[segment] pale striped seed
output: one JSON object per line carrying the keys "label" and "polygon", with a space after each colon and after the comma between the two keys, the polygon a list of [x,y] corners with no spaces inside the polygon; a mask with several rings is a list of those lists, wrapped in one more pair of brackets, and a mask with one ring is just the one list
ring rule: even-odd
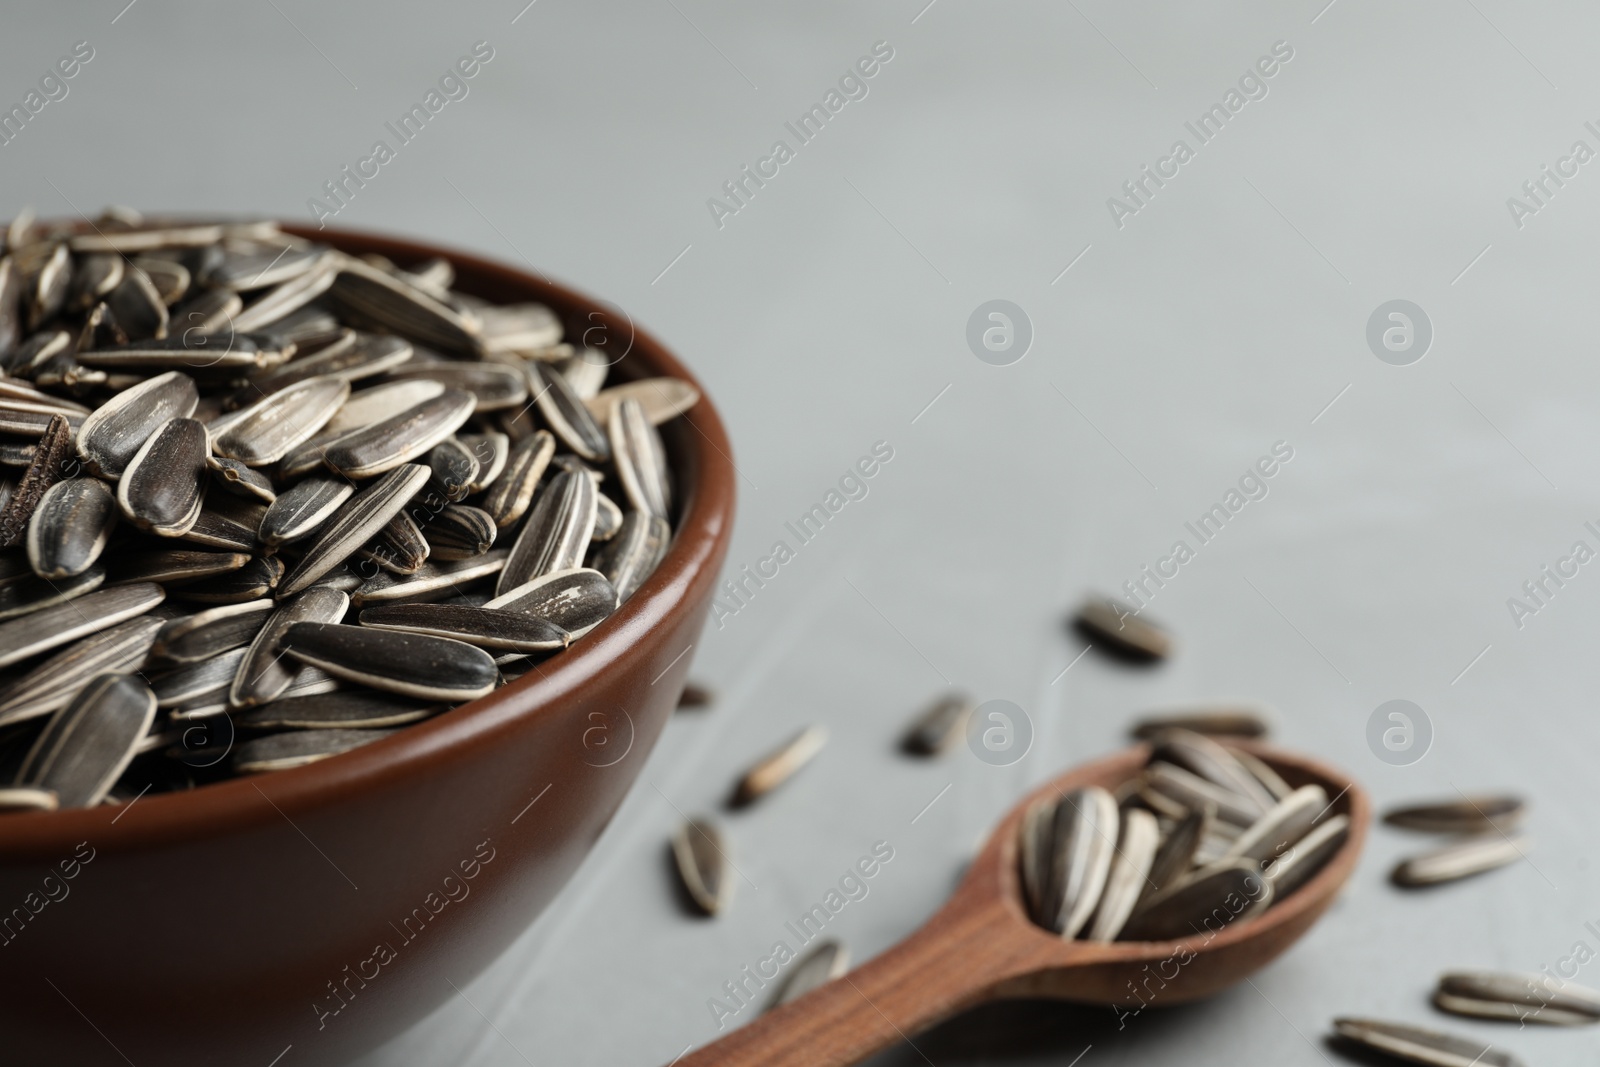
{"label": "pale striped seed", "polygon": [[604,352],[590,348],[585,348],[574,355],[559,362],[557,366],[572,388],[573,392],[588,406],[588,402],[596,397],[603,387],[609,372],[610,364]]}
{"label": "pale striped seed", "polygon": [[1538,1022],[1550,1025],[1582,1025],[1600,1022],[1600,992],[1540,973],[1516,973],[1468,971],[1446,973],[1440,977],[1433,1000],[1436,1007],[1452,1013],[1476,1017]]}
{"label": "pale striped seed", "polygon": [[1131,808],[1123,811],[1113,860],[1092,920],[1084,936],[1088,941],[1107,942],[1115,940],[1150,884],[1149,874],[1157,853],[1161,835],[1156,816],[1141,809]]}
{"label": "pale striped seed", "polygon": [[789,968],[789,973],[767,1009],[796,1000],[813,990],[845,974],[849,970],[850,952],[842,941],[828,940],[822,942]]}
{"label": "pale striped seed", "polygon": [[529,388],[534,391],[538,410],[550,428],[561,441],[586,460],[601,462],[610,459],[610,445],[605,431],[573,391],[566,378],[553,368],[541,363],[528,364]]}
{"label": "pale striped seed", "polygon": [[619,605],[616,590],[601,573],[592,569],[578,567],[546,574],[487,601],[483,606],[534,615],[548,620],[568,631],[574,639],[584,635],[615,612]]}
{"label": "pale striped seed", "polygon": [[189,225],[149,226],[138,223],[134,229],[123,230],[96,228],[94,232],[75,234],[68,239],[69,247],[76,253],[110,253],[129,254],[167,248],[190,248],[211,245],[223,239],[222,225],[209,223]]}
{"label": "pale striped seed", "polygon": [[445,560],[469,559],[484,554],[493,546],[498,532],[496,522],[483,510],[465,505],[453,504],[444,508],[431,518],[422,530],[431,549],[430,558]]}
{"label": "pale striped seed", "polygon": [[151,657],[179,664],[199,662],[233,648],[248,644],[261,629],[275,605],[272,600],[264,598],[210,609],[164,622],[156,634],[150,650]]}
{"label": "pale striped seed", "polygon": [[313,729],[281,732],[241,742],[233,748],[231,763],[232,769],[239,774],[261,773],[302,766],[343,753],[392,735],[394,729]]}
{"label": "pale striped seed", "polygon": [[1438,1067],[1523,1067],[1522,1061],[1510,1053],[1473,1038],[1461,1037],[1410,1025],[1362,1018],[1343,1017],[1334,1019],[1333,1026],[1338,1036],[1357,1045],[1408,1061]]}
{"label": "pale striped seed", "polygon": [[116,395],[85,418],[77,436],[77,451],[90,472],[109,479],[117,479],[147,438],[170,419],[191,417],[198,405],[198,391],[193,379],[178,371],[169,371]]}
{"label": "pale striped seed", "polygon": [[528,514],[497,584],[496,592],[501,595],[524,583],[550,573],[579,566],[589,545],[596,518],[598,490],[592,476],[563,469],[552,477]]}
{"label": "pale striped seed", "polygon": [[90,680],[100,675],[133,672],[143,664],[162,621],[147,615],[121,623],[82,639],[51,657],[7,685],[0,693],[0,727],[52,712],[70,702]]}
{"label": "pale striped seed", "polygon": [[1120,654],[1141,659],[1157,660],[1166,658],[1172,651],[1172,640],[1165,631],[1120,602],[1107,597],[1089,597],[1078,610],[1077,622],[1094,637]]}
{"label": "pale striped seed", "polygon": [[294,678],[299,665],[287,656],[282,643],[285,635],[292,626],[302,622],[338,622],[349,608],[348,594],[316,587],[284,602],[273,611],[251,642],[229,689],[228,703],[234,707],[248,707],[267,703],[283,694]]}
{"label": "pale striped seed", "polygon": [[427,377],[389,382],[354,392],[325,427],[326,432],[341,434],[379,422],[446,392],[445,384]]}
{"label": "pale striped seed", "polygon": [[154,694],[135,676],[105,673],[92,680],[64,707],[55,712],[23,762],[16,785],[54,791],[61,807],[88,807],[100,802],[136,753],[137,747],[153,720],[156,706]]}
{"label": "pale striped seed", "polygon": [[602,425],[609,423],[612,408],[623,399],[631,398],[639,401],[648,420],[654,425],[659,426],[693,407],[701,398],[697,388],[686,381],[670,378],[649,378],[624,383],[604,389],[584,403],[592,415]]}
{"label": "pale striped seed", "polygon": [[487,489],[482,506],[500,527],[509,528],[526,514],[539,483],[555,452],[555,439],[548,431],[540,430],[512,447],[504,468]]}
{"label": "pale striped seed", "polygon": [[350,388],[348,381],[336,378],[317,377],[290,386],[266,397],[245,409],[216,436],[212,446],[219,455],[240,460],[253,467],[276,462],[297,445],[312,437],[328,420],[348,396]]}
{"label": "pale striped seed", "polygon": [[138,528],[161,537],[178,537],[188,532],[199,518],[205,493],[209,437],[204,424],[190,418],[174,418],[151,435],[129,463],[118,482],[117,502],[124,516]]}
{"label": "pale striped seed", "polygon": [[498,574],[508,554],[503,548],[473,559],[426,564],[411,576],[377,575],[364,582],[351,596],[354,606],[399,602],[413,602],[450,595],[472,581]]}
{"label": "pale striped seed", "polygon": [[1406,887],[1427,886],[1460,879],[1512,864],[1523,857],[1531,843],[1525,836],[1509,837],[1492,830],[1450,844],[1431,852],[1402,861],[1392,872],[1391,878],[1398,885]]}
{"label": "pale striped seed", "polygon": [[724,840],[717,826],[708,819],[695,819],[682,823],[672,837],[672,848],[680,878],[691,899],[707,915],[716,915],[731,902],[734,885]]}
{"label": "pale striped seed", "polygon": [[1328,797],[1322,787],[1311,783],[1296,790],[1271,808],[1234,840],[1222,856],[1224,860],[1243,859],[1266,863],[1274,860],[1308,833],[1318,818],[1328,807]]}
{"label": "pale striped seed", "polygon": [[1274,798],[1280,801],[1290,795],[1293,789],[1280,775],[1261,759],[1244,750],[1229,747],[1229,751]]}
{"label": "pale striped seed", "polygon": [[529,398],[527,377],[519,368],[498,363],[449,361],[440,363],[411,363],[390,371],[390,380],[422,378],[442,382],[449,390],[467,392],[474,397],[476,412],[480,414],[524,407]]}
{"label": "pale striped seed", "polygon": [[549,307],[535,302],[511,305],[493,305],[477,309],[476,313],[481,325],[481,336],[484,349],[491,353],[504,353],[543,349],[561,341],[563,328],[559,319]]}
{"label": "pale striped seed", "polygon": [[280,494],[267,509],[257,533],[263,545],[274,547],[301,539],[315,532],[334,515],[355,492],[355,487],[343,479],[313,477],[300,481]]}
{"label": "pale striped seed", "polygon": [[1251,917],[1270,904],[1275,889],[1253,862],[1242,861],[1210,867],[1162,891],[1151,894],[1141,901],[1120,934],[1124,940],[1164,941],[1214,933],[1232,922]]}
{"label": "pale striped seed", "polygon": [[327,623],[299,622],[289,627],[282,644],[299,662],[308,663],[333,675],[384,691],[421,699],[456,701],[470,700],[492,691],[498,683],[498,670],[491,657],[480,648],[453,639]]}
{"label": "pale striped seed", "polygon": [[481,355],[479,340],[480,327],[475,315],[467,314],[440,301],[418,287],[351,257],[338,256],[339,272],[329,293],[330,298],[347,318],[359,324],[373,326],[468,357]]}
{"label": "pale striped seed", "polygon": [[646,418],[640,404],[635,400],[625,398],[612,409],[608,430],[612,458],[626,497],[636,510],[666,518],[670,515],[671,494],[665,452],[659,434]]}
{"label": "pale striped seed", "polygon": [[916,718],[901,743],[906,751],[920,755],[936,755],[949,749],[964,733],[975,703],[967,694],[951,694],[942,697]]}
{"label": "pale striped seed", "polygon": [[1495,829],[1510,830],[1519,825],[1526,811],[1526,803],[1522,798],[1508,795],[1485,795],[1405,806],[1391,810],[1384,815],[1384,823],[1403,828],[1435,833],[1475,833]]}
{"label": "pale striped seed", "polygon": [[359,616],[360,626],[456,639],[486,649],[527,653],[562,649],[570,643],[570,635],[559,626],[543,618],[518,612],[463,605],[434,603],[383,605],[364,609]]}
{"label": "pale striped seed", "polygon": [[1274,806],[1275,799],[1262,783],[1227,749],[1208,737],[1184,730],[1170,730],[1156,739],[1153,746],[1152,759],[1165,760],[1190,771],[1212,783],[1244,798],[1261,814]]}
{"label": "pale striped seed", "polygon": [[471,394],[460,390],[448,390],[439,396],[422,402],[410,409],[336,439],[325,447],[323,461],[329,468],[347,478],[360,479],[383,473],[427,452],[458,429],[472,415],[474,402]]}
{"label": "pale striped seed", "polygon": [[1273,886],[1275,899],[1281,900],[1315,875],[1322,867],[1343,845],[1348,836],[1349,820],[1346,815],[1338,814],[1327,818],[1292,846],[1275,861],[1263,868],[1263,874]]}
{"label": "pale striped seed", "polygon": [[57,482],[41,498],[28,524],[26,540],[27,556],[36,575],[48,580],[58,580],[82,574],[95,564],[104,550],[117,519],[117,507],[111,489],[98,478],[80,477]]}
{"label": "pale striped seed", "polygon": [[664,518],[637,512],[628,512],[618,531],[596,555],[595,565],[616,588],[620,603],[629,599],[653,572],[668,550],[672,530]]}
{"label": "pale striped seed", "polygon": [[312,268],[273,287],[245,306],[235,318],[235,329],[245,331],[258,330],[278,322],[291,313],[300,309],[329,290],[334,283],[336,274],[333,258],[330,254],[321,259]]}
{"label": "pale striped seed", "polygon": [[117,554],[113,562],[117,581],[147,581],[180,586],[202,579],[239,570],[248,565],[253,557],[243,552],[216,552],[183,548],[164,548]]}
{"label": "pale striped seed", "polygon": [[353,554],[389,522],[426,483],[430,473],[427,467],[411,464],[394,468],[355,495],[320,532],[316,540],[282,583],[280,596],[291,595],[305,588]]}
{"label": "pale striped seed", "polygon": [[780,786],[814,758],[826,743],[828,733],[823,726],[813,725],[802,730],[782,745],[759,760],[742,775],[736,788],[733,800],[737,806],[751,803]]}
{"label": "pale striped seed", "polygon": [[164,593],[160,587],[151,583],[135,583],[96,591],[0,624],[0,667],[9,666],[33,655],[53,649],[147,612],[161,603]]}
{"label": "pale striped seed", "polygon": [[1214,805],[1218,816],[1241,827],[1251,825],[1261,813],[1259,807],[1250,800],[1231,790],[1200,777],[1186,769],[1165,761],[1154,761],[1144,771],[1147,784],[1155,791],[1191,810],[1198,810],[1208,804]]}
{"label": "pale striped seed", "polygon": [[1089,786],[1074,791],[1059,799],[1052,817],[1051,853],[1044,885],[1044,925],[1066,939],[1073,939],[1084,928],[1097,905],[1109,873],[1119,830],[1119,814],[1115,801],[1104,788]]}

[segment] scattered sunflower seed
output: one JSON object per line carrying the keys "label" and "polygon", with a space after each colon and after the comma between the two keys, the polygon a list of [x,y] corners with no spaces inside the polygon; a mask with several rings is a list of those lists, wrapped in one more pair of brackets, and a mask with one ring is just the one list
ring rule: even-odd
{"label": "scattered sunflower seed", "polygon": [[1396,884],[1405,887],[1420,887],[1452,881],[1512,864],[1523,857],[1531,842],[1523,836],[1509,837],[1492,830],[1445,846],[1435,851],[1404,860],[1393,871],[1391,877]]}
{"label": "scattered sunflower seed", "polygon": [[941,698],[915,720],[903,740],[902,747],[909,752],[921,755],[935,755],[946,751],[964,732],[975,704],[966,694],[953,694]]}
{"label": "scattered sunflower seed", "polygon": [[1111,598],[1091,597],[1079,609],[1077,620],[1082,627],[1116,651],[1124,655],[1145,660],[1164,660],[1172,651],[1172,640],[1164,630],[1147,620],[1125,605]]}
{"label": "scattered sunflower seed", "polygon": [[1344,1017],[1334,1019],[1333,1026],[1338,1036],[1356,1044],[1406,1061],[1437,1067],[1523,1067],[1522,1061],[1513,1055],[1484,1042],[1409,1025],[1369,1019]]}
{"label": "scattered sunflower seed", "polygon": [[714,823],[704,819],[686,821],[673,835],[672,847],[678,871],[683,884],[695,904],[708,915],[714,915],[725,909],[731,898],[734,885],[722,835]]}
{"label": "scattered sunflower seed", "polygon": [[1393,826],[1433,833],[1477,833],[1497,829],[1509,831],[1519,825],[1526,811],[1526,804],[1522,798],[1508,795],[1488,795],[1407,806],[1393,809],[1384,815],[1384,821]]}
{"label": "scattered sunflower seed", "polygon": [[779,748],[761,759],[742,776],[737,786],[733,799],[734,805],[745,805],[753,802],[784,783],[818,754],[827,740],[826,728],[814,725],[804,729]]}
{"label": "scattered sunflower seed", "polygon": [[790,972],[769,1006],[769,1009],[798,999],[813,990],[845,974],[849,970],[850,954],[847,946],[841,941],[829,940],[820,943],[790,968]]}
{"label": "scattered sunflower seed", "polygon": [[1543,1023],[1549,1025],[1583,1025],[1600,1022],[1600,992],[1539,973],[1518,974],[1494,972],[1471,971],[1446,973],[1440,977],[1433,1000],[1435,1006],[1450,1013],[1473,1017]]}

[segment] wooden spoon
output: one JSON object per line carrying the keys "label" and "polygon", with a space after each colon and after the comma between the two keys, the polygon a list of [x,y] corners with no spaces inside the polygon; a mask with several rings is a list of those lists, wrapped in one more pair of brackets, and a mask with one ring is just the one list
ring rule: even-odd
{"label": "wooden spoon", "polygon": [[1341,773],[1318,762],[1255,743],[1236,745],[1259,756],[1293,786],[1317,783],[1335,800],[1329,807],[1351,819],[1346,842],[1311,879],[1257,917],[1178,941],[1093,943],[1065,940],[1030,922],[1023,901],[1018,868],[1018,824],[1034,800],[1091,785],[1113,788],[1136,775],[1149,758],[1150,746],[1141,745],[1072,770],[1030,794],[1003,818],[948,903],[909,938],[854,971],[757,1018],[722,1039],[674,1062],[676,1067],[844,1067],[980,1003],[1004,998],[1051,998],[1113,1006],[1120,1015],[1209,996],[1241,980],[1279,955],[1319,918],[1353,870],[1365,838],[1371,807],[1365,791]]}

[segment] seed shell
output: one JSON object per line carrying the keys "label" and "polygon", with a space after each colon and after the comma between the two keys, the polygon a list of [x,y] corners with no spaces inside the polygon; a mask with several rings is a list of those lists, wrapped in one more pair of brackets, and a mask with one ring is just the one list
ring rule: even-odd
{"label": "seed shell", "polygon": [[1163,712],[1144,718],[1135,724],[1131,734],[1139,740],[1150,740],[1170,729],[1181,729],[1208,736],[1254,738],[1265,736],[1269,731],[1268,721],[1263,711],[1253,706],[1235,705],[1219,705]]}
{"label": "seed shell", "polygon": [[84,477],[57,482],[41,498],[28,524],[26,542],[27,555],[35,574],[46,580],[58,580],[83,574],[100,558],[117,519],[117,508],[110,488],[99,479]]}
{"label": "seed shell", "polygon": [[404,725],[430,717],[443,709],[439,704],[425,704],[381,693],[365,692],[336,692],[283,698],[261,707],[250,709],[235,716],[236,725],[242,728],[280,730],[371,729]]}
{"label": "seed shell", "polygon": [[503,470],[488,489],[482,506],[499,526],[509,528],[523,517],[532,501],[536,489],[555,452],[555,439],[548,431],[540,430],[512,447]]}
{"label": "seed shell", "polygon": [[427,452],[458,429],[473,412],[472,394],[457,390],[448,391],[390,418],[352,432],[329,443],[324,450],[323,462],[336,473],[352,479],[372,477],[392,469]]}
{"label": "seed shell", "polygon": [[1093,918],[1084,936],[1087,941],[1110,942],[1116,939],[1149,884],[1148,876],[1160,842],[1160,831],[1157,819],[1152,813],[1136,808],[1131,808],[1122,812],[1115,854]]}
{"label": "seed shell", "polygon": [[136,676],[106,673],[93,679],[64,707],[56,711],[23,762],[16,785],[53,791],[62,807],[88,807],[100,802],[133,758],[138,745],[153,720],[156,706],[155,696]]}
{"label": "seed shell", "polygon": [[1495,829],[1510,831],[1518,826],[1526,812],[1526,803],[1521,797],[1506,795],[1485,795],[1395,808],[1384,815],[1384,822],[1394,826],[1431,833],[1477,833]]}
{"label": "seed shell", "polygon": [[336,378],[316,377],[273,393],[240,412],[216,436],[213,445],[219,455],[240,460],[251,467],[267,465],[281,459],[295,446],[307,440],[323,426],[349,395],[349,382]]}
{"label": "seed shell", "polygon": [[349,606],[349,595],[337,591],[314,588],[280,604],[267,619],[252,641],[230,687],[228,702],[233,707],[250,707],[273,701],[288,688],[298,668],[297,664],[284,655],[284,638],[291,627],[303,622],[336,622],[344,616]]}
{"label": "seed shell", "polygon": [[462,641],[424,635],[324,623],[300,622],[291,625],[281,642],[293,657],[338,677],[384,691],[425,700],[465,701],[487,694],[498,684],[499,670],[486,652]]}
{"label": "seed shell", "polygon": [[205,425],[191,418],[174,418],[146,439],[118,480],[117,502],[124,516],[138,528],[163,537],[178,537],[188,532],[199,518],[205,492],[209,437]]}
{"label": "seed shell", "polygon": [[828,739],[825,727],[814,725],[805,728],[777,749],[761,759],[744,774],[737,785],[733,801],[735,805],[745,805],[753,802],[784,783],[818,754]]}
{"label": "seed shell", "polygon": [[597,489],[592,476],[563,469],[554,475],[538,498],[524,523],[497,584],[496,593],[500,595],[541,576],[581,565],[595,525]]}
{"label": "seed shell", "polygon": [[262,628],[274,608],[274,602],[268,597],[210,609],[163,622],[155,636],[150,651],[152,657],[178,664],[199,662],[236,647],[248,644]]}
{"label": "seed shell", "polygon": [[902,746],[906,751],[920,755],[936,755],[949,749],[964,732],[975,704],[966,694],[952,694],[941,698],[915,720],[903,740]]}
{"label": "seed shell", "polygon": [[387,524],[428,480],[430,472],[425,466],[409,464],[393,469],[355,495],[320,532],[316,540],[283,582],[280,596],[291,595],[307,587],[354,553]]}
{"label": "seed shell", "polygon": [[198,404],[198,391],[193,379],[177,371],[170,371],[121,392],[85,418],[77,436],[77,449],[89,472],[111,479],[118,478],[147,438],[170,419],[191,417]]}
{"label": "seed shell", "polygon": [[672,847],[678,871],[683,884],[694,903],[707,915],[716,915],[726,907],[731,899],[734,886],[722,836],[715,824],[704,818],[684,822],[673,835]]}
{"label": "seed shell", "polygon": [[[1272,884],[1261,875],[1256,864],[1242,861],[1212,867],[1144,899],[1137,908],[1120,935],[1123,940],[1163,941],[1205,934],[1231,922],[1251,916],[1270,904],[1274,890]],[[1236,910],[1228,904],[1230,900],[1250,901]]]}
{"label": "seed shell", "polygon": [[426,524],[423,533],[431,550],[430,558],[445,560],[469,559],[484,554],[493,546],[498,532],[495,521],[484,510],[464,505],[453,504],[444,508]]}
{"label": "seed shell", "polygon": [[314,729],[281,732],[241,742],[233,750],[231,765],[235,773],[248,774],[279,770],[301,766],[349,751],[394,734],[394,729]]}
{"label": "seed shell", "polygon": [[700,392],[688,382],[670,378],[650,378],[628,382],[602,390],[591,399],[585,401],[586,406],[599,425],[608,425],[613,407],[623,399],[634,399],[640,402],[646,416],[653,425],[659,426],[693,407],[700,399]]}
{"label": "seed shell", "polygon": [[667,518],[669,514],[671,495],[665,452],[659,435],[646,418],[638,400],[624,399],[612,409],[608,432],[612,457],[627,498],[634,508],[645,513]]}
{"label": "seed shell", "polygon": [[577,454],[587,460],[601,462],[610,459],[610,446],[606,433],[581,400],[573,392],[566,378],[555,369],[539,363],[529,364],[527,370],[539,412],[556,436]]}
{"label": "seed shell", "polygon": [[770,1004],[769,1009],[798,999],[807,993],[845,974],[849,970],[850,954],[848,948],[841,941],[829,940],[820,943],[791,967],[790,972]]}
{"label": "seed shell", "polygon": [[1337,1035],[1351,1042],[1411,1062],[1438,1067],[1523,1067],[1522,1061],[1511,1054],[1484,1042],[1409,1025],[1369,1019],[1344,1017],[1335,1019],[1333,1025]]}
{"label": "seed shell", "polygon": [[1508,837],[1496,831],[1489,831],[1445,846],[1437,850],[1405,860],[1393,870],[1391,877],[1395,884],[1405,887],[1420,887],[1452,881],[1512,864],[1523,857],[1531,842],[1523,836]]}
{"label": "seed shell", "polygon": [[1440,977],[1433,1001],[1436,1007],[1451,1013],[1474,1017],[1544,1023],[1548,1025],[1583,1025],[1600,1022],[1600,992],[1560,980],[1542,973],[1513,973],[1467,971],[1446,973]]}
{"label": "seed shell", "polygon": [[618,592],[619,602],[626,602],[654,570],[666,553],[671,537],[671,527],[663,518],[638,512],[628,512],[618,532],[597,555],[595,565],[611,582]]}
{"label": "seed shell", "polygon": [[0,727],[52,712],[69,703],[90,680],[102,674],[115,674],[136,671],[145,661],[154,636],[162,622],[158,619],[143,615],[79,640],[10,683],[0,693]]}
{"label": "seed shell", "polygon": [[345,502],[354,494],[355,488],[346,481],[334,478],[306,478],[284,491],[271,503],[262,519],[258,533],[262,544],[273,547],[292,542],[312,534],[337,513]]}
{"label": "seed shell", "polygon": [[615,589],[603,575],[592,569],[579,567],[550,573],[485,602],[484,607],[534,615],[548,620],[568,631],[574,639],[587,633],[615,611],[619,604]]}
{"label": "seed shell", "polygon": [[1273,886],[1275,900],[1281,900],[1311,878],[1344,843],[1348,836],[1349,820],[1347,816],[1340,814],[1329,817],[1263,870],[1263,874]]}
{"label": "seed shell", "polygon": [[161,603],[165,595],[159,586],[151,583],[135,583],[96,591],[0,624],[0,667],[9,666],[28,657],[63,645],[149,611]]}
{"label": "seed shell", "polygon": [[455,604],[402,604],[377,606],[363,610],[359,618],[360,625],[373,628],[408,632],[455,639],[486,649],[529,653],[564,648],[570,641],[570,635],[560,627],[542,618],[517,612]]}

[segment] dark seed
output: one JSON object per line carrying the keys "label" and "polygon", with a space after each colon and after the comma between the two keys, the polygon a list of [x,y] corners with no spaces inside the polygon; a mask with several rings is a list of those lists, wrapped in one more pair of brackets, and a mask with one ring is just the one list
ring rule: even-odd
{"label": "dark seed", "polygon": [[463,642],[439,637],[325,623],[300,622],[290,627],[282,643],[292,656],[337,676],[381,690],[422,699],[458,701],[474,699],[493,690],[498,682],[498,669],[487,652]]}

